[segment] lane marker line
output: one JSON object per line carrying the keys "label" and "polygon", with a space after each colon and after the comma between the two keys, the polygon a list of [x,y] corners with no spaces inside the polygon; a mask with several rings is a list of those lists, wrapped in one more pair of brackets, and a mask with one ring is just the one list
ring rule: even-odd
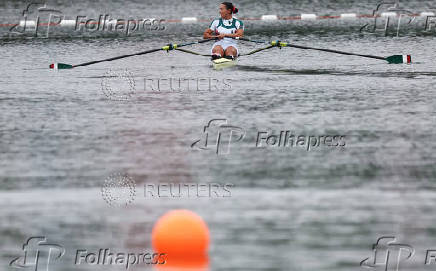
{"label": "lane marker line", "polygon": [[262,15],[261,20],[278,20],[278,16],[276,15]]}
{"label": "lane marker line", "polygon": [[397,13],[395,12],[383,12],[382,14],[381,12],[381,17],[396,17],[397,15]]}
{"label": "lane marker line", "polygon": [[183,17],[181,21],[183,22],[181,23],[195,23],[199,20],[195,17]]}
{"label": "lane marker line", "polygon": [[352,19],[350,18],[354,19],[357,18],[357,14],[355,13],[345,13],[343,14],[342,14],[339,16],[343,19]]}
{"label": "lane marker line", "polygon": [[[400,14],[393,12],[385,12],[376,15],[368,14],[344,13],[337,15],[330,15],[318,16],[315,14],[304,14],[292,16],[285,16],[283,17],[273,14],[262,15],[261,17],[254,17],[240,18],[241,20],[250,21],[256,21],[260,20],[262,21],[293,20],[310,20],[333,19],[356,19],[363,18],[396,17],[400,16]],[[170,23],[188,23],[209,22],[214,19],[200,19],[196,17],[183,17],[180,19],[161,19],[165,22]],[[9,27],[18,26],[23,27],[26,23],[26,27],[36,27],[36,21],[32,20],[26,20],[28,21],[21,20],[19,24],[13,23],[8,23],[0,24],[0,27]],[[51,26],[57,26],[68,27],[76,25],[76,20],[68,19],[64,19],[59,23],[50,23]],[[435,16],[435,12],[427,11],[414,14],[401,14],[402,16],[417,17],[428,17]],[[116,24],[116,19],[104,21],[105,25]],[[92,21],[87,24],[101,24],[99,21]],[[50,24],[45,22],[46,23],[40,23],[39,26],[48,26]],[[122,22],[118,22],[118,24],[123,24]],[[84,24],[82,21],[80,24]]]}
{"label": "lane marker line", "polygon": [[315,14],[301,14],[300,16],[301,20],[315,20],[317,19],[317,15]]}

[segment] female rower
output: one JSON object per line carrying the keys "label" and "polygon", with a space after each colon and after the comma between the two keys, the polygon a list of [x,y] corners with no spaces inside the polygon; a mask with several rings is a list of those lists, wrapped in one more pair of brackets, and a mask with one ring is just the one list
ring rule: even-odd
{"label": "female rower", "polygon": [[238,12],[238,10],[232,3],[228,2],[224,2],[220,4],[219,11],[221,18],[213,20],[209,27],[209,28],[205,30],[204,35],[204,39],[216,38],[220,41],[215,42],[212,48],[212,60],[224,57],[231,59],[235,59],[238,55],[237,38],[243,37],[244,30],[244,26],[242,21],[235,18],[234,19],[232,15]]}

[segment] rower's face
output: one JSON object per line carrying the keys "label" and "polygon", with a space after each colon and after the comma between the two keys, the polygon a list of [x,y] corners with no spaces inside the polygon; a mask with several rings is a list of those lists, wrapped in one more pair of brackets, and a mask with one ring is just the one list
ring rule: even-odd
{"label": "rower's face", "polygon": [[219,12],[221,16],[222,17],[226,17],[231,14],[231,11],[227,9],[227,8],[224,4],[220,4],[219,11]]}

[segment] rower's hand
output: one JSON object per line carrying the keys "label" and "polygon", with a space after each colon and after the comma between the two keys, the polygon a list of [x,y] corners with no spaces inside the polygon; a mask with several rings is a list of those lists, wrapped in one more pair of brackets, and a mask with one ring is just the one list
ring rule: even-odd
{"label": "rower's hand", "polygon": [[226,34],[220,34],[216,37],[221,40],[222,39],[226,37]]}

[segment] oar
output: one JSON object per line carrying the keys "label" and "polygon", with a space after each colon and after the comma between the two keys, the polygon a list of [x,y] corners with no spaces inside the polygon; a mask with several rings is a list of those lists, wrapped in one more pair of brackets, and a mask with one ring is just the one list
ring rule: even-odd
{"label": "oar", "polygon": [[[411,55],[394,55],[386,57],[376,56],[372,55],[360,54],[328,49],[317,48],[305,46],[291,44],[287,42],[274,41],[270,42],[262,41],[252,40],[245,38],[235,38],[235,39],[257,43],[270,43],[270,45],[264,49],[272,48],[270,46],[282,47],[289,47],[301,49],[305,49],[314,50],[333,53],[345,55],[350,55],[363,57],[375,59],[384,60],[391,64],[410,63],[412,62]],[[259,51],[263,50],[263,49],[257,50],[250,52],[244,55],[250,55]]]}
{"label": "oar", "polygon": [[153,49],[141,52],[130,54],[123,55],[115,57],[100,60],[92,61],[74,65],[61,63],[54,63],[49,66],[52,69],[71,69],[76,67],[85,66],[107,61],[111,61],[129,57],[134,56],[142,55],[159,51],[163,50],[166,51],[175,50],[178,48],[191,45],[203,43],[210,41],[215,40],[215,38],[210,38],[212,39],[206,39],[193,42],[186,43],[180,44],[169,44],[160,48]]}

